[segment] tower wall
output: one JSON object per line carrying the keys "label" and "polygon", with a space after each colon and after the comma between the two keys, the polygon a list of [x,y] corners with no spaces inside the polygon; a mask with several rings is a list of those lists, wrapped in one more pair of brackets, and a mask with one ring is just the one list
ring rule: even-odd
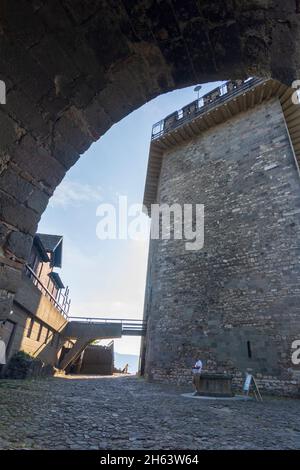
{"label": "tower wall", "polygon": [[300,339],[300,248],[299,239],[300,217],[300,180],[279,100],[274,98],[227,121],[164,154],[157,195],[157,203],[196,203],[205,205],[205,245],[200,251],[186,251],[184,240],[152,240],[150,246],[145,303],[145,318],[148,323],[145,344],[145,374],[149,379],[179,383],[191,383],[191,367],[197,358],[202,358],[206,370],[233,372],[237,386],[242,382],[246,370],[251,371],[264,389],[274,393],[298,395],[297,367],[291,361],[293,340]]}

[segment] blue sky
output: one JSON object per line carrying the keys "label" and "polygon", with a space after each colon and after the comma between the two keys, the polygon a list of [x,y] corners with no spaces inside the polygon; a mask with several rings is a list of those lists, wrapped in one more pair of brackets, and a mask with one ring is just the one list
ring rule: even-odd
{"label": "blue sky", "polygon": [[[102,203],[116,203],[119,195],[126,195],[129,203],[142,203],[152,125],[173,111],[196,99],[196,92],[190,87],[162,95],[141,107],[112,127],[106,134],[93,144],[68,173],[52,197],[38,227],[39,232],[59,234],[64,236],[63,267],[60,273],[64,283],[69,286],[71,299],[71,316],[132,318],[142,318],[148,249],[148,241],[118,240],[99,240],[96,235],[96,227],[99,220],[96,215],[97,206]],[[139,338],[125,337],[115,341],[115,350],[120,353],[139,354]],[[201,95],[218,86],[220,82],[202,85]]]}

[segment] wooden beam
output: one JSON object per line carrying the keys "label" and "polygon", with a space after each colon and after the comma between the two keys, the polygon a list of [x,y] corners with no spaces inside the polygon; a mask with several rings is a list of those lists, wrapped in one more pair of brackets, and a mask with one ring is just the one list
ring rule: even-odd
{"label": "wooden beam", "polygon": [[273,93],[274,87],[274,82],[273,80],[269,80],[266,85],[266,100],[269,100],[271,97]]}
{"label": "wooden beam", "polygon": [[173,136],[176,141],[177,145],[180,145],[182,142],[182,137],[181,139],[180,134],[177,129],[174,132]]}
{"label": "wooden beam", "polygon": [[190,134],[187,131],[185,126],[182,126],[180,129],[182,133],[183,137],[183,138],[185,141],[189,139],[190,138],[191,138]]}
{"label": "wooden beam", "polygon": [[284,113],[286,120],[290,117],[291,118],[297,115],[298,113],[300,116],[300,104],[298,105],[292,104]]}
{"label": "wooden beam", "polygon": [[198,128],[197,122],[195,119],[193,122],[192,120],[190,124],[193,131],[196,137],[197,134],[198,136],[200,132],[199,126]]}
{"label": "wooden beam", "polygon": [[290,127],[296,126],[300,124],[300,116],[298,116],[292,119],[288,119],[287,122],[288,127],[292,126]]}
{"label": "wooden beam", "polygon": [[228,116],[228,118],[231,118],[232,116],[232,114],[229,108],[227,103],[225,103],[223,107],[223,108],[226,112]]}
{"label": "wooden beam", "polygon": [[292,98],[293,90],[292,92],[289,88],[284,94],[280,100],[281,103],[284,109],[286,109],[286,106],[290,106],[288,105],[292,104]]}
{"label": "wooden beam", "polygon": [[265,88],[265,83],[264,83],[261,88],[259,93],[258,104],[261,104],[263,100],[264,96]]}
{"label": "wooden beam", "polygon": [[286,91],[287,90],[287,86],[283,84],[280,82],[278,82],[279,86],[278,85],[278,89],[275,90],[276,94],[280,99],[281,100],[283,95]]}
{"label": "wooden beam", "polygon": [[190,121],[187,126],[188,128],[189,133],[191,134],[191,138],[192,138],[198,135],[198,131],[194,129],[193,124],[192,126],[192,121]]}
{"label": "wooden beam", "polygon": [[247,108],[246,93],[243,93],[242,98],[241,96],[242,110],[245,112]]}
{"label": "wooden beam", "polygon": [[297,124],[294,126],[293,127],[288,125],[289,133],[291,134],[296,131],[300,128],[299,124]]}

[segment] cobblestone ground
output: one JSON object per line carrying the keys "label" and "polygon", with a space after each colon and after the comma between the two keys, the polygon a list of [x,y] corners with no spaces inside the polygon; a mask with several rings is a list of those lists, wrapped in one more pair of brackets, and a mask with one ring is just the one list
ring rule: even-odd
{"label": "cobblestone ground", "polygon": [[0,449],[189,449],[300,449],[300,400],[266,398],[264,403],[231,401],[206,401],[181,397],[182,389],[145,382],[141,379],[133,377],[73,377],[66,378],[55,378],[30,381],[0,381]]}

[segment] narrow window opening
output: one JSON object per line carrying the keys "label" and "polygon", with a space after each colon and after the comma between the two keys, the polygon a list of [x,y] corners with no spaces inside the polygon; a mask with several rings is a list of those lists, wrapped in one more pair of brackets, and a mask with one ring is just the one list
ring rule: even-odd
{"label": "narrow window opening", "polygon": [[34,323],[34,319],[31,319],[30,322],[27,333],[27,337],[30,338],[31,336]]}
{"label": "narrow window opening", "polygon": [[250,341],[247,341],[247,348],[248,354],[248,358],[252,358],[252,354],[251,345]]}
{"label": "narrow window opening", "polygon": [[37,341],[40,342],[41,336],[43,325],[41,324],[40,323],[37,337]]}

